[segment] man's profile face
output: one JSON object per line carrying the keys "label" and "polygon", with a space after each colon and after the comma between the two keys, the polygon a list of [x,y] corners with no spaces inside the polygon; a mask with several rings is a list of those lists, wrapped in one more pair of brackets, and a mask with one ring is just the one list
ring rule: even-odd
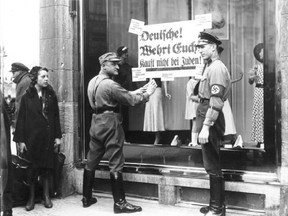
{"label": "man's profile face", "polygon": [[114,76],[118,75],[118,68],[119,70],[118,62],[114,62],[108,61],[104,63],[104,69],[106,73],[110,76]]}
{"label": "man's profile face", "polygon": [[22,72],[18,70],[19,71],[13,71],[12,74],[13,74],[12,77],[14,79]]}
{"label": "man's profile face", "polygon": [[209,60],[211,57],[213,53],[213,49],[215,48],[214,44],[207,43],[203,43],[199,45],[197,45],[197,48],[201,55],[204,60]]}
{"label": "man's profile face", "polygon": [[126,62],[127,62],[128,58],[128,52],[123,53],[120,57],[121,61],[118,63],[122,64]]}

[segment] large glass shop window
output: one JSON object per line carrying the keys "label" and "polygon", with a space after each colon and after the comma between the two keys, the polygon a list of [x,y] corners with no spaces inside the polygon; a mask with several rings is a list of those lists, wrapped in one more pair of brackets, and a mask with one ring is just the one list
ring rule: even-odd
{"label": "large glass shop window", "polygon": [[[107,0],[107,51],[117,51],[118,47],[123,46],[127,47],[129,56],[128,63],[135,68],[139,67],[138,62],[139,49],[137,35],[129,32],[131,19],[142,21],[147,25],[160,24],[193,20],[199,15],[212,14],[212,30],[222,41],[222,48],[221,59],[229,70],[233,82],[231,94],[226,102],[223,112],[225,112],[226,130],[223,145],[221,149],[223,169],[262,171],[274,171],[275,157],[267,157],[267,151],[275,152],[275,146],[264,141],[264,113],[264,103],[265,69],[263,61],[265,55],[264,28],[264,1],[258,0],[165,0],[158,1],[151,0]],[[124,147],[126,162],[146,164],[197,167],[202,167],[201,145],[193,147],[188,145],[191,140],[192,120],[185,119],[186,111],[186,85],[191,77],[175,77],[173,81],[159,82],[161,87],[164,127],[164,131],[160,133],[160,140],[157,145],[154,144],[156,135],[154,132],[144,131],[145,104],[141,104],[134,107],[130,107],[124,117],[126,140]],[[147,81],[137,82],[130,81],[130,91],[143,85]],[[171,96],[170,100],[165,94],[165,89]],[[176,140],[176,146],[170,145]],[[192,35],[193,28],[190,29]]]}

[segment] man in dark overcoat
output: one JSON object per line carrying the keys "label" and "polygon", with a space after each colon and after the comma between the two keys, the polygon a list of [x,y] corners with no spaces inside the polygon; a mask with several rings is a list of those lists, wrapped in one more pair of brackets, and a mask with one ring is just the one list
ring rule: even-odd
{"label": "man in dark overcoat", "polygon": [[16,85],[16,89],[15,106],[15,118],[17,122],[18,111],[19,113],[19,108],[21,100],[22,97],[28,88],[31,82],[31,79],[29,75],[29,68],[25,65],[23,63],[17,62],[13,62],[15,63],[12,63],[10,72],[14,73],[13,74],[13,81]]}
{"label": "man in dark overcoat", "polygon": [[0,205],[1,204],[0,212],[3,211],[3,216],[12,216],[12,206],[13,202],[12,197],[13,182],[12,165],[12,161],[10,143],[10,128],[9,119],[8,115],[7,110],[8,105],[4,99],[4,98],[0,89],[0,146],[0,164],[1,174],[0,179],[1,189],[0,193],[1,197]]}

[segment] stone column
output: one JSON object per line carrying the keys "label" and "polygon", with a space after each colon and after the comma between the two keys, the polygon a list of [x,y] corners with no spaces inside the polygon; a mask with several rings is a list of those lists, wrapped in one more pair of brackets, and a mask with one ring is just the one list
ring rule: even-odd
{"label": "stone column", "polygon": [[80,75],[78,63],[78,57],[79,53],[78,48],[77,30],[78,26],[77,21],[77,14],[71,13],[71,1],[67,0],[40,0],[40,65],[46,67],[51,70],[49,77],[51,83],[58,97],[60,113],[61,128],[63,136],[62,141],[61,151],[65,153],[66,159],[63,171],[62,190],[62,195],[65,196],[72,194],[75,190],[75,181],[74,162],[77,158],[78,153],[79,135],[79,114],[78,105],[79,91]]}
{"label": "stone column", "polygon": [[281,140],[282,138],[281,147],[281,155],[280,178],[281,189],[280,196],[280,215],[288,215],[288,92],[288,31],[288,0],[277,0],[276,3],[276,31],[277,35],[276,40],[276,52],[277,56],[276,69],[278,76],[280,80],[280,85],[278,89],[281,95]]}

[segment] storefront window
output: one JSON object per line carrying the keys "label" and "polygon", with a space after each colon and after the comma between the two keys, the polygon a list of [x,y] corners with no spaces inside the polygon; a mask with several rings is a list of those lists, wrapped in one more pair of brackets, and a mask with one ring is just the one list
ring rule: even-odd
{"label": "storefront window", "polygon": [[[158,1],[152,0],[111,0],[103,1],[94,7],[106,7],[106,13],[100,12],[105,18],[107,27],[100,32],[91,33],[93,26],[88,26],[86,31],[92,40],[100,35],[106,35],[107,50],[102,51],[116,51],[119,46],[127,46],[129,51],[129,64],[136,68],[139,67],[138,62],[139,49],[138,44],[138,36],[129,32],[129,26],[132,18],[141,21],[148,25],[195,20],[197,15],[212,14],[212,31],[221,39],[224,50],[221,55],[221,59],[229,70],[233,82],[231,94],[228,99],[231,109],[225,112],[232,112],[226,118],[226,132],[222,150],[222,165],[224,169],[260,171],[266,171],[273,172],[275,165],[275,144],[265,140],[264,131],[268,128],[264,123],[273,121],[271,115],[265,112],[269,107],[269,101],[264,103],[265,93],[265,75],[267,71],[265,66],[269,50],[266,49],[264,27],[268,26],[263,17],[269,16],[265,10],[265,1],[257,0],[165,0]],[[188,146],[191,135],[192,121],[185,119],[186,97],[186,85],[190,77],[177,77],[172,81],[167,82],[167,90],[171,95],[171,99],[162,96],[163,114],[165,131],[161,132],[159,145],[154,145],[155,132],[143,132],[145,104],[129,108],[128,123],[126,130],[126,143],[124,147],[126,162],[145,164],[192,167],[202,167],[201,146],[192,147]],[[177,134],[180,141],[178,146],[169,145]],[[141,86],[146,82],[134,82],[133,88]],[[91,11],[91,6],[88,14],[97,13],[97,10]],[[87,23],[91,22],[91,18],[87,17]],[[95,58],[99,57],[101,53],[95,54]],[[273,62],[274,58],[268,60]],[[93,4],[94,0],[88,3]],[[191,36],[194,30],[191,29]]]}

